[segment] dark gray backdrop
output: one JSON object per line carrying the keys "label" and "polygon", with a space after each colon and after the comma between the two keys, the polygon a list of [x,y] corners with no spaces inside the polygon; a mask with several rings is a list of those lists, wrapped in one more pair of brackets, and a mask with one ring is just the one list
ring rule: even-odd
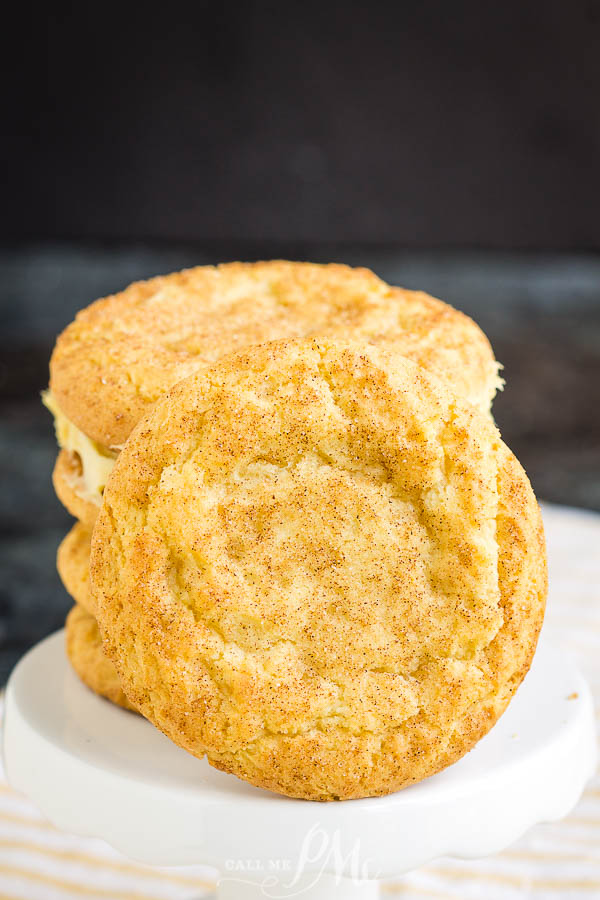
{"label": "dark gray backdrop", "polygon": [[7,237],[230,239],[387,241],[417,247],[470,245],[485,247],[600,248],[600,6],[598,0],[506,0],[501,4],[470,0],[403,2],[225,2],[146,5],[49,4],[34,16],[23,6],[21,27],[12,36],[13,65],[5,81],[10,109],[4,120],[7,182],[0,227]]}

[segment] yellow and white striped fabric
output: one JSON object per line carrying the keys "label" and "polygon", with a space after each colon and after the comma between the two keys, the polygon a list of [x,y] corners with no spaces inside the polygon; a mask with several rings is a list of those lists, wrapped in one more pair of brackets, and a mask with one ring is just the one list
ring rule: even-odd
{"label": "yellow and white striped fabric", "polygon": [[[70,835],[53,828],[26,799],[11,791],[0,772],[0,900],[96,900],[189,900],[211,894],[215,873],[206,867],[157,869],[130,862],[102,841]],[[438,898],[442,900],[580,900],[600,897],[600,776],[595,776],[574,812],[561,823],[537,826],[513,846],[497,856],[475,861],[447,859],[436,861],[384,887],[384,896],[403,898]],[[588,676],[600,711],[600,515],[545,505],[544,510],[549,551],[551,587],[545,628],[549,639],[573,652]]]}

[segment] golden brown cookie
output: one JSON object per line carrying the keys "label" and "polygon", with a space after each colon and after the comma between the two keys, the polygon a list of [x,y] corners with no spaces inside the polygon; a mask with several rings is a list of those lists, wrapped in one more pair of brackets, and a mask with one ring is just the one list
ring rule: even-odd
{"label": "golden brown cookie", "polygon": [[101,497],[92,497],[86,489],[83,477],[81,461],[78,455],[63,448],[58,455],[52,477],[53,484],[57,495],[60,501],[73,516],[81,521],[85,527],[91,530],[92,529],[100,508]]}
{"label": "golden brown cookie", "polygon": [[114,666],[104,654],[96,620],[79,604],[72,608],[67,617],[65,625],[66,653],[75,671],[84,684],[97,694],[126,709],[136,711],[123,692]]}
{"label": "golden brown cookie", "polygon": [[89,568],[91,531],[79,521],[71,529],[60,544],[57,554],[57,569],[64,586],[73,599],[93,616],[95,612],[89,579]]}
{"label": "golden brown cookie", "polygon": [[464,755],[497,720],[529,667],[543,616],[546,588],[545,550],[540,512],[526,476],[488,417],[454,396],[441,381],[410,361],[374,347],[322,339],[265,344],[228,358],[176,385],[133,432],[111,475],[92,539],[91,573],[103,641],[132,703],[179,746],[252,783],[290,796],[321,800],[382,795],[418,781]]}
{"label": "golden brown cookie", "polygon": [[82,310],[58,339],[50,364],[50,403],[55,403],[67,420],[101,448],[120,448],[135,425],[165,391],[187,375],[231,352],[266,341],[308,335],[339,335],[386,345],[434,371],[479,408],[487,412],[499,384],[498,367],[486,337],[470,318],[423,293],[392,288],[366,269],[354,269],[347,266],[273,261],[200,267],[135,284]]}

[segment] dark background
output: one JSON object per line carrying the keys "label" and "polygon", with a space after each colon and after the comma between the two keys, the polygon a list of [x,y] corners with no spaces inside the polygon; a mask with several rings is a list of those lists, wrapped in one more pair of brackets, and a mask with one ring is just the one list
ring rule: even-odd
{"label": "dark background", "polygon": [[468,312],[485,328],[505,369],[506,391],[496,400],[495,413],[505,439],[522,460],[541,499],[600,509],[600,5],[599,0],[489,3],[428,1],[419,3],[231,3],[164,6],[156,17],[146,8],[53,5],[42,12],[23,6],[16,26],[6,29],[5,113],[1,119],[4,182],[0,236],[0,680],[27,646],[61,624],[70,603],[54,570],[54,552],[71,521],[52,493],[50,475],[56,451],[50,418],[38,402],[55,336],[83,305],[136,279],[198,263],[280,256],[368,265],[391,282],[428,290]]}
{"label": "dark background", "polygon": [[224,239],[393,242],[412,247],[453,246],[565,249],[600,248],[600,114],[600,3],[596,0],[508,0],[502,3],[431,0],[416,2],[270,2],[174,4],[131,6],[47,4],[45,12],[24,7],[22,29],[14,43],[14,67],[6,83],[15,123],[4,144],[8,160],[3,232],[6,237]]}

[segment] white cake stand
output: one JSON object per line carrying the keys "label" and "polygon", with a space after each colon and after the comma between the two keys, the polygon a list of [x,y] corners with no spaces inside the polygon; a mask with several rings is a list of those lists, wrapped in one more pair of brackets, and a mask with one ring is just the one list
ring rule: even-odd
{"label": "white cake stand", "polygon": [[499,852],[534,824],[564,817],[577,801],[596,764],[593,705],[587,683],[565,656],[549,646],[540,646],[532,669],[503,718],[469,755],[445,771],[413,787],[384,798],[324,804],[292,800],[256,788],[220,772],[180,750],[142,718],[118,709],[90,692],[76,678],[65,659],[62,631],[39,643],[17,666],[7,687],[4,738],[5,763],[10,784],[34,801],[55,825],[69,831],[102,838],[130,857],[155,865],[207,864],[222,872],[217,895],[222,900],[300,896],[309,900],[373,898],[378,894],[377,879],[396,876],[441,855],[477,857]]}

